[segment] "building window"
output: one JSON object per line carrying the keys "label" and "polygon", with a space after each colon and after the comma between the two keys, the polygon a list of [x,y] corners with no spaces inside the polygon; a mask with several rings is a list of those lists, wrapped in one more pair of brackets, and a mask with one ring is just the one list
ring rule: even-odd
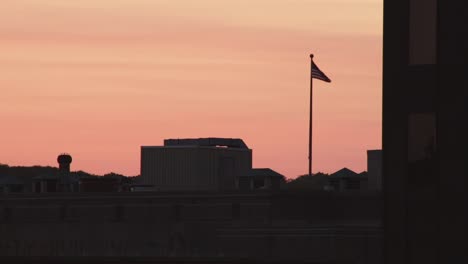
{"label": "building window", "polygon": [[409,0],[409,64],[411,65],[436,64],[436,49],[437,43],[436,39],[437,29],[437,0]]}

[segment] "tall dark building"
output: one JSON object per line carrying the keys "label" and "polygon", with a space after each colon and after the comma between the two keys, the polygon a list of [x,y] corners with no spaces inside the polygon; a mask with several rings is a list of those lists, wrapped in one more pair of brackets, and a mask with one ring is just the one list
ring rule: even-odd
{"label": "tall dark building", "polygon": [[468,0],[386,0],[384,6],[383,118],[383,163],[385,203],[384,223],[385,229],[385,263],[399,264],[412,263],[468,263]]}

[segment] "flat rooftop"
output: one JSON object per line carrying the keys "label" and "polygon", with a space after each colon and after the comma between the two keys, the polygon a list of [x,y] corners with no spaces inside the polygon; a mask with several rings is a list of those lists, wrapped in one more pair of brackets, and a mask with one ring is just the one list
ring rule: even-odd
{"label": "flat rooftop", "polygon": [[[217,138],[212,137],[208,138],[196,138],[174,139],[164,139],[164,146],[158,146],[161,147],[221,147],[233,149],[249,149],[243,140],[238,138]],[[159,147],[157,146],[141,146],[144,147]]]}

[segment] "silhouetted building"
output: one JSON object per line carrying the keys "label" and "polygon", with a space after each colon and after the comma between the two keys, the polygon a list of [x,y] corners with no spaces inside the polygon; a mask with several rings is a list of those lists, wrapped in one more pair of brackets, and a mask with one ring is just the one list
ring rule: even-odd
{"label": "silhouetted building", "polygon": [[368,150],[367,153],[367,164],[368,190],[372,190],[381,191],[382,189],[382,150]]}
{"label": "silhouetted building", "polygon": [[328,176],[328,186],[324,189],[328,190],[339,191],[352,191],[367,190],[367,174],[359,174],[347,168],[344,168]]}
{"label": "silhouetted building", "polygon": [[24,190],[24,183],[16,177],[9,175],[0,175],[0,193],[9,193],[11,192],[16,193],[23,192]]}
{"label": "silhouetted building", "polygon": [[251,170],[247,173],[238,177],[236,185],[237,185],[238,189],[243,190],[255,190],[259,189],[272,190],[278,190],[284,186],[285,182],[285,177],[273,170],[268,168],[256,168]]}
{"label": "silhouetted building", "polygon": [[74,192],[78,191],[78,178],[70,172],[70,165],[72,161],[72,157],[68,154],[61,154],[57,157],[57,161],[59,164],[59,169],[57,173],[47,174],[40,175],[33,177],[32,188],[32,192],[40,193],[49,192]]}
{"label": "silhouetted building", "polygon": [[252,169],[252,152],[241,139],[209,138],[202,138],[198,139],[169,139],[164,141],[164,146],[141,146],[141,183],[145,185],[154,185],[156,190],[167,191],[196,190],[232,190],[236,188],[235,185],[236,177],[240,175],[244,175]]}
{"label": "silhouetted building", "polygon": [[79,192],[117,192],[121,191],[121,183],[119,179],[118,178],[108,177],[82,177],[79,181]]}
{"label": "silhouetted building", "polygon": [[307,174],[306,175],[302,175],[294,179],[291,179],[286,182],[285,189],[292,190],[298,190],[316,191],[331,190],[331,188],[327,190],[327,186],[329,186],[329,175],[327,174],[321,173],[317,173],[312,175],[311,176]]}
{"label": "silhouetted building", "polygon": [[59,180],[59,175],[55,174],[43,174],[45,175],[40,175],[33,177],[33,186],[32,188],[33,192],[38,193],[54,192],[58,192]]}
{"label": "silhouetted building", "polygon": [[468,263],[468,87],[468,2],[451,0],[386,0],[384,5],[383,96],[383,187],[385,195],[385,262],[391,264],[434,263]]}

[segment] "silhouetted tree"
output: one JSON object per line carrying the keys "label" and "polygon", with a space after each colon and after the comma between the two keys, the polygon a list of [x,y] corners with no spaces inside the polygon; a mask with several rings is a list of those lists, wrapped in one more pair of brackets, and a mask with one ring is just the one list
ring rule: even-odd
{"label": "silhouetted tree", "polygon": [[286,184],[286,189],[293,190],[323,190],[323,188],[328,182],[328,176],[330,175],[323,173],[319,172],[319,173],[314,174],[311,176],[307,175],[303,175],[298,177],[294,179],[289,179]]}

